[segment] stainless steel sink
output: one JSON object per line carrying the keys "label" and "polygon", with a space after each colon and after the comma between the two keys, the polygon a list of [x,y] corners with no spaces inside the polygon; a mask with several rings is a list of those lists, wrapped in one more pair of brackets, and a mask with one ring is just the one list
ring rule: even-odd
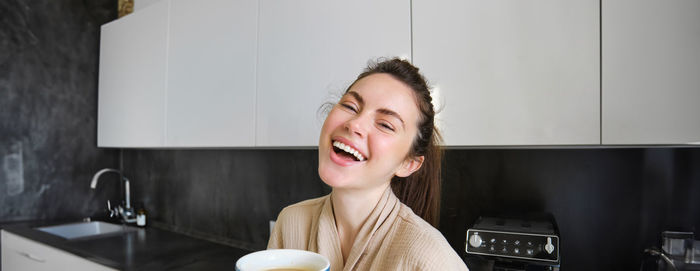
{"label": "stainless steel sink", "polygon": [[96,236],[113,234],[116,233],[127,232],[136,230],[135,228],[122,225],[115,224],[97,221],[91,222],[83,222],[35,228],[35,229],[55,235],[68,239],[73,239]]}

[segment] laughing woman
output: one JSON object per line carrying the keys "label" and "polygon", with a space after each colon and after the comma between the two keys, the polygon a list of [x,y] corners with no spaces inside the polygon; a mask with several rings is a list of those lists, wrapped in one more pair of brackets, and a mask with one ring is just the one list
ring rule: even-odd
{"label": "laughing woman", "polygon": [[324,197],[308,200],[286,207],[279,215],[268,244],[268,248],[287,248],[314,251],[330,259],[331,270],[467,270],[466,266],[438,230],[433,227],[437,225],[439,208],[441,152],[439,148],[440,137],[434,124],[434,108],[427,84],[417,68],[404,60],[392,59],[369,66],[346,91],[327,116],[321,131],[318,150],[319,160],[318,172],[322,180],[332,188],[332,192]]}

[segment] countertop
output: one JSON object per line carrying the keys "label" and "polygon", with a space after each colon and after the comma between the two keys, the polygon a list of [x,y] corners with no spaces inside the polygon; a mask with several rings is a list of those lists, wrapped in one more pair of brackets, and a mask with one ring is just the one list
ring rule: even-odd
{"label": "countertop", "polygon": [[69,240],[33,229],[37,227],[54,225],[63,223],[29,222],[18,224],[0,225],[3,230],[65,251],[105,266],[121,270],[234,270],[236,260],[252,251],[223,245],[152,227],[138,228],[134,231],[112,234],[100,237]]}

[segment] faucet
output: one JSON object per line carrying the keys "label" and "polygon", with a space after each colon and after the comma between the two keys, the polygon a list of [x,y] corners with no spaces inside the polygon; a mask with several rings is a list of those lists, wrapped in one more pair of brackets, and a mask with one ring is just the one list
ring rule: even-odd
{"label": "faucet", "polygon": [[136,223],[136,216],[134,211],[131,205],[130,196],[130,185],[129,181],[119,170],[108,168],[104,168],[96,173],[93,177],[90,185],[91,189],[96,189],[97,184],[100,176],[105,173],[112,172],[118,173],[123,178],[125,187],[125,206],[123,207],[120,205],[114,208],[113,209],[108,199],[107,203],[108,209],[110,213],[110,217],[116,216],[120,216],[124,222],[129,223]]}

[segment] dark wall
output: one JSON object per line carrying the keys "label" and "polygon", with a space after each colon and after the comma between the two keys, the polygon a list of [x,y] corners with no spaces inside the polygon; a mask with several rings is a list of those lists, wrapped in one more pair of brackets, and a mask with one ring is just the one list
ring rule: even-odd
{"label": "dark wall", "polygon": [[686,149],[659,148],[655,149],[554,149],[532,150],[477,150],[447,151],[446,158],[441,229],[455,249],[463,249],[466,225],[470,225],[481,215],[495,215],[512,212],[551,212],[557,221],[561,236],[562,268],[568,270],[639,270],[643,249],[653,246],[660,247],[660,234],[665,230],[697,231],[700,227],[700,173],[700,148]]}
{"label": "dark wall", "polygon": [[[569,270],[634,270],[639,268],[643,248],[660,245],[660,233],[664,230],[679,230],[696,231],[700,225],[700,186],[700,148],[612,149],[593,149],[447,150],[445,158],[441,223],[440,229],[456,251],[463,251],[466,230],[479,216],[513,212],[552,212],[557,220],[562,238],[562,268]],[[134,193],[149,209],[151,220],[162,226],[217,241],[255,249],[264,249],[268,236],[268,220],[275,219],[278,212],[286,205],[306,199],[323,195],[330,191],[317,176],[317,154],[315,150],[198,150],[158,151],[124,150],[124,167],[126,175],[133,175]]]}
{"label": "dark wall", "polygon": [[92,174],[102,167],[113,167],[118,165],[118,152],[96,148],[96,119],[99,36],[99,28],[101,24],[116,18],[116,1],[93,0],[87,1],[52,0],[34,1],[2,0],[0,7],[0,222],[27,220],[82,217],[99,211],[106,200],[118,194],[117,178],[102,186],[98,192],[89,191],[89,184]]}
{"label": "dark wall", "polygon": [[124,174],[131,180],[132,194],[136,200],[144,204],[148,213],[149,222],[180,232],[240,247],[257,250],[265,248],[269,234],[269,220],[275,220],[278,213],[285,206],[302,200],[327,194],[331,191],[320,179],[316,171],[318,160],[316,150],[158,150],[154,151],[132,150],[124,150]]}

